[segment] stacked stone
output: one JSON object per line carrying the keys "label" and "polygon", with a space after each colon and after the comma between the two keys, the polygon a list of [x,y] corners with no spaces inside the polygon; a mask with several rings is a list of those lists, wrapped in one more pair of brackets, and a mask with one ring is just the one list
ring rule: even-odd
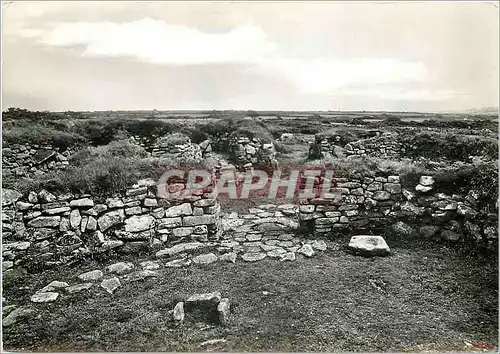
{"label": "stacked stone", "polygon": [[69,165],[68,158],[72,153],[72,150],[68,149],[64,151],[60,151],[57,147],[53,147],[48,145],[13,144],[8,147],[4,147],[2,151],[3,154],[2,159],[4,173],[13,173],[17,176],[32,176],[38,174],[42,174],[52,170],[63,169]]}
{"label": "stacked stone", "polygon": [[339,148],[343,148],[343,152],[347,157],[356,156],[368,156],[388,158],[396,158],[401,156],[404,154],[405,150],[401,143],[391,134],[386,135],[377,136],[348,143],[344,146],[340,146],[340,136],[335,136],[327,137],[317,136],[315,141],[310,149],[309,159],[339,157],[338,152]]}
{"label": "stacked stone", "polygon": [[189,137],[179,133],[173,133],[175,134],[170,134],[157,140],[152,147],[152,157],[169,157],[180,158],[186,160],[202,160],[202,150],[200,147],[200,145],[192,143]]}
{"label": "stacked stone", "polygon": [[231,139],[230,144],[231,150],[236,162],[241,164],[252,163],[269,163],[275,160],[276,154],[275,148],[273,143],[263,143],[257,138],[250,138],[243,136],[236,136]]}
{"label": "stacked stone", "polygon": [[160,248],[165,245],[186,240],[205,241],[216,240],[220,237],[222,230],[220,215],[220,203],[209,194],[196,195],[173,201],[168,201],[156,197],[156,183],[152,180],[142,180],[123,193],[103,200],[95,199],[88,195],[76,195],[67,194],[56,196],[44,190],[37,193],[31,192],[23,198],[21,194],[11,190],[3,190],[3,194],[9,196],[4,203],[4,207],[2,212],[5,259],[14,263],[6,265],[22,264],[30,260],[41,260],[46,265],[62,264],[78,257],[115,249],[121,253],[127,253]]}
{"label": "stacked stone", "polygon": [[434,178],[430,176],[422,176],[414,191],[402,188],[399,176],[377,177],[364,177],[363,180],[337,178],[336,191],[342,198],[327,199],[317,198],[302,199],[299,209],[299,219],[302,227],[308,229],[317,236],[346,231],[364,232],[368,228],[392,225],[393,231],[403,236],[420,236],[425,238],[453,242],[471,240],[489,248],[495,248],[498,242],[497,213],[482,215],[478,211],[479,198],[477,193],[470,191],[466,197],[456,194],[434,193]]}
{"label": "stacked stone", "polygon": [[337,178],[333,180],[337,188],[332,189],[332,198],[310,198],[301,200],[301,205],[299,209],[301,221],[313,228],[315,235],[320,235],[329,233],[336,230],[348,228],[350,226],[364,226],[365,220],[364,214],[366,210],[370,210],[371,217],[381,217],[391,209],[401,192],[401,186],[399,182],[399,176],[389,176],[388,178],[382,177],[367,177],[362,180],[358,179]]}

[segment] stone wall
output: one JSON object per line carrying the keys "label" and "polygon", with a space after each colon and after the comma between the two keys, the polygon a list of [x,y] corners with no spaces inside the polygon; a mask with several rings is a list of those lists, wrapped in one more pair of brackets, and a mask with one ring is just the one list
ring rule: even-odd
{"label": "stone wall", "polygon": [[[84,195],[61,194],[57,196],[44,190],[23,195],[13,190],[3,190],[2,230],[3,238],[3,246],[2,250],[4,269],[17,265],[22,265],[43,267],[67,263],[73,260],[113,250],[119,253],[136,253],[153,251],[182,242],[196,241],[207,242],[216,240],[221,236],[222,228],[220,213],[220,203],[208,193],[176,198],[167,200],[156,196],[156,183],[152,180],[141,180],[126,192],[107,198],[101,198]],[[182,189],[177,182],[172,188],[178,190]]]}
{"label": "stone wall", "polygon": [[302,229],[317,236],[327,236],[351,233],[381,233],[386,234],[388,230],[399,235],[457,242],[474,242],[490,248],[497,247],[497,223],[498,213],[484,213],[478,209],[478,197],[474,190],[465,195],[439,193],[434,187],[434,179],[429,176],[421,176],[420,183],[413,188],[405,188],[401,185],[399,176],[380,176],[375,178],[367,177],[360,179],[336,178],[336,188],[331,190],[340,196],[332,199],[313,198],[301,199],[299,210],[299,218]]}
{"label": "stone wall", "polygon": [[65,167],[69,165],[68,158],[73,152],[72,148],[64,150],[48,145],[12,144],[2,148],[2,168],[4,175],[14,174],[15,176],[22,177],[38,175],[54,170],[67,168]]}
{"label": "stone wall", "polygon": [[258,163],[276,163],[276,151],[273,143],[265,143],[256,138],[252,138],[241,136],[236,136],[231,138],[230,143],[230,149],[235,161],[237,164]]}
{"label": "stone wall", "polygon": [[142,139],[138,136],[132,136],[129,141],[144,148],[149,155],[155,157],[161,157],[180,158],[184,160],[199,160],[203,158],[205,153],[211,152],[211,146],[209,142],[204,142],[201,144],[192,143],[190,138],[183,134],[177,133],[173,133],[154,139]]}
{"label": "stone wall", "polygon": [[312,159],[338,157],[361,156],[368,156],[386,158],[396,158],[402,156],[405,150],[401,143],[397,140],[397,135],[393,133],[381,134],[380,132],[377,136],[348,143],[342,146],[339,136],[334,135],[326,137],[321,135],[317,135],[314,142],[310,148],[309,158]]}

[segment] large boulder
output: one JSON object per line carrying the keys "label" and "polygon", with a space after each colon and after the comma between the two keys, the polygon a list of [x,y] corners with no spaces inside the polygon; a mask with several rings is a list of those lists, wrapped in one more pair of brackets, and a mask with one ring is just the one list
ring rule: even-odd
{"label": "large boulder", "polygon": [[365,235],[359,235],[355,236],[352,236],[348,246],[348,249],[354,253],[365,256],[385,256],[390,254],[390,249],[383,237],[379,236]]}

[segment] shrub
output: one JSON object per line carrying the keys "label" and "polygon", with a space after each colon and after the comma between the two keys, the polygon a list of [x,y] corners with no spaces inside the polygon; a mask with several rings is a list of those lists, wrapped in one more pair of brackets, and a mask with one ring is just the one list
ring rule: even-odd
{"label": "shrub", "polygon": [[41,145],[48,144],[65,151],[68,148],[79,144],[85,141],[83,137],[77,134],[69,132],[57,130],[39,125],[33,125],[30,127],[14,127],[3,131],[3,138],[4,142],[12,144],[36,144]]}

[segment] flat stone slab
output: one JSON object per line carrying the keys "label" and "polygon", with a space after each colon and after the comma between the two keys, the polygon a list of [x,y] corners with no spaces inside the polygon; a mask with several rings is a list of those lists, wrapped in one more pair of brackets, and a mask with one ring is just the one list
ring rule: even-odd
{"label": "flat stone slab", "polygon": [[385,256],[390,254],[390,249],[386,242],[382,236],[362,235],[358,235],[356,236],[352,236],[348,246],[348,249],[354,253],[366,256]]}
{"label": "flat stone slab", "polygon": [[217,291],[218,292],[205,293],[199,294],[195,294],[189,297],[186,301],[186,305],[193,306],[198,305],[202,306],[211,305],[218,305],[220,302],[222,297],[221,293]]}
{"label": "flat stone slab", "polygon": [[81,284],[74,285],[66,288],[64,289],[69,293],[74,293],[90,289],[93,285],[92,283],[83,283]]}
{"label": "flat stone slab", "polygon": [[178,253],[180,253],[188,251],[197,249],[203,246],[203,244],[198,242],[192,242],[190,243],[184,243],[178,244],[172,247],[161,250],[156,253],[156,257],[169,257]]}
{"label": "flat stone slab", "polygon": [[30,300],[33,302],[38,303],[44,303],[51,302],[55,301],[58,297],[60,293],[54,292],[40,292],[42,293],[37,293],[32,296]]}
{"label": "flat stone slab", "polygon": [[247,262],[253,262],[261,260],[267,257],[265,253],[256,252],[252,252],[254,253],[246,253],[242,255],[242,259]]}
{"label": "flat stone slab", "polygon": [[113,293],[117,288],[121,286],[121,284],[118,278],[114,277],[115,278],[106,279],[101,282],[101,287],[105,289],[108,293],[113,294]]}
{"label": "flat stone slab", "polygon": [[306,244],[301,247],[301,248],[297,250],[297,253],[300,253],[306,256],[307,257],[312,257],[315,253],[312,246],[310,244]]}
{"label": "flat stone slab", "polygon": [[84,273],[81,274],[77,277],[81,280],[86,282],[89,281],[95,281],[100,280],[103,276],[103,272],[100,270],[94,270]]}
{"label": "flat stone slab", "polygon": [[213,253],[207,253],[209,254],[205,254],[199,255],[197,256],[192,259],[194,263],[199,264],[209,264],[217,261],[217,256]]}
{"label": "flat stone slab", "polygon": [[130,262],[118,262],[107,267],[108,272],[119,274],[122,274],[130,272],[134,268],[134,264]]}

